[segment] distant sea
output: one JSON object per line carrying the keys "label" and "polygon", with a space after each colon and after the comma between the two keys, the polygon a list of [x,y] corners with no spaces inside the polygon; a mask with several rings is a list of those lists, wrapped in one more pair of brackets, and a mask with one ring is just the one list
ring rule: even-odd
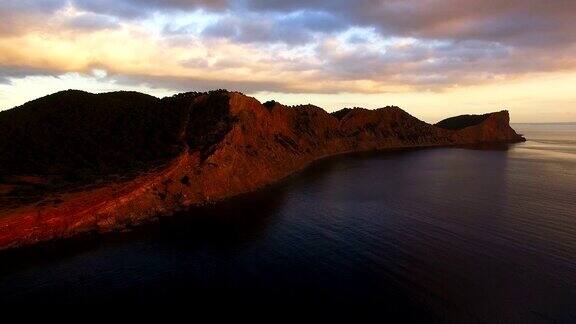
{"label": "distant sea", "polygon": [[231,306],[244,306],[250,309],[275,306],[290,312],[300,309],[358,310],[380,321],[413,322],[504,323],[576,322],[576,124],[516,124],[512,126],[529,139],[525,143],[476,149],[442,148],[350,155],[324,160],[279,184],[216,206],[197,209],[124,233],[74,239],[0,254],[0,305],[16,303],[82,303],[91,304],[186,303],[189,313],[211,306],[226,309]]}

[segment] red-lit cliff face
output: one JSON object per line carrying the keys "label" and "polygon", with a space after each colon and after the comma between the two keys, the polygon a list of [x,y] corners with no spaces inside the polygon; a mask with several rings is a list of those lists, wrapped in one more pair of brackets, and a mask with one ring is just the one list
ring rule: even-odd
{"label": "red-lit cliff face", "polygon": [[330,114],[315,106],[286,107],[276,103],[263,105],[253,98],[237,93],[215,93],[186,95],[177,99],[187,103],[179,106],[176,122],[165,123],[178,129],[164,134],[172,148],[166,152],[178,152],[163,161],[162,165],[141,169],[127,180],[106,181],[97,185],[48,193],[32,201],[15,204],[0,209],[0,248],[19,246],[89,231],[108,231],[143,222],[157,216],[168,215],[189,206],[217,201],[271,184],[303,168],[312,161],[328,156],[350,152],[415,147],[461,145],[494,142],[514,142],[523,140],[509,125],[509,117],[506,111],[485,115],[480,122],[461,129],[446,129],[422,122],[396,107],[369,110],[356,108]]}

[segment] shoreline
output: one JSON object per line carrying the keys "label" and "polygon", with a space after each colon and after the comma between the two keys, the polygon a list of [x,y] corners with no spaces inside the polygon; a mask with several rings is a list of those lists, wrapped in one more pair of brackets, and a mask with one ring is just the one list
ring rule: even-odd
{"label": "shoreline", "polygon": [[117,237],[119,241],[123,241],[122,236],[141,231],[146,231],[150,227],[169,218],[183,218],[186,213],[192,212],[196,209],[211,208],[215,206],[249,198],[253,195],[264,192],[267,188],[277,188],[306,172],[315,165],[330,162],[330,160],[356,156],[360,158],[364,157],[369,158],[374,155],[384,155],[392,153],[413,152],[422,150],[441,149],[478,149],[479,144],[481,149],[485,149],[484,145],[488,145],[487,149],[491,149],[495,144],[499,149],[501,145],[509,146],[520,143],[523,141],[505,141],[497,142],[462,145],[443,145],[412,147],[400,147],[387,149],[346,152],[322,157],[312,161],[302,168],[293,172],[285,177],[256,189],[231,196],[198,204],[187,206],[170,214],[158,214],[144,219],[138,224],[117,224],[118,226],[104,231],[94,230],[82,231],[70,236],[58,237],[29,244],[0,248],[0,256],[8,257],[41,251],[59,250],[64,247],[69,251],[74,251],[88,247],[95,247],[100,245],[102,239]]}
{"label": "shoreline", "polygon": [[[184,206],[179,206],[173,210],[168,212],[154,214],[146,217],[136,219],[136,222],[126,222],[118,221],[113,223],[108,227],[98,227],[69,232],[62,231],[62,235],[58,235],[45,239],[34,239],[31,241],[25,241],[21,244],[4,246],[0,246],[0,253],[7,251],[40,245],[45,243],[50,244],[75,239],[81,240],[90,237],[130,231],[139,227],[158,222],[161,218],[170,217],[176,214],[207,206],[211,206],[235,199],[241,199],[242,196],[253,194],[272,186],[276,186],[304,172],[315,164],[348,156],[368,154],[384,154],[389,153],[430,149],[454,148],[465,149],[476,149],[478,146],[511,145],[523,142],[524,141],[501,141],[499,142],[490,142],[471,144],[459,144],[447,145],[443,144],[422,146],[402,146],[383,149],[340,152],[336,154],[322,156],[310,161],[300,168],[295,170],[283,177],[265,184],[263,186],[235,194]],[[95,190],[107,188],[105,184],[103,187],[95,188]],[[167,166],[164,170],[160,169],[159,171],[165,171],[171,167]],[[0,218],[0,227],[4,219]],[[136,180],[136,178],[127,182]]]}

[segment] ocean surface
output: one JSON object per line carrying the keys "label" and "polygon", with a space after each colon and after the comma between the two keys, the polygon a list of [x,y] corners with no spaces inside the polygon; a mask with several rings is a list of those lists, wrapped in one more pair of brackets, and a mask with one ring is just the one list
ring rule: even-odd
{"label": "ocean surface", "polygon": [[213,306],[277,307],[292,311],[307,308],[334,310],[359,310],[378,319],[402,322],[499,323],[576,323],[576,124],[514,124],[514,128],[528,138],[527,142],[514,145],[476,148],[443,148],[349,155],[324,160],[279,184],[216,206],[192,210],[128,232],[82,238],[0,253],[0,305],[19,303],[151,304],[186,303],[188,311]]}

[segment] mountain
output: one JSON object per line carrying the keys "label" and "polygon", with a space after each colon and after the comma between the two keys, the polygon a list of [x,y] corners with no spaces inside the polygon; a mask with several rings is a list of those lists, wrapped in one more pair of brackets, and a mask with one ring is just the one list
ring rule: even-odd
{"label": "mountain", "polygon": [[161,99],[134,92],[117,92],[97,94],[71,90],[53,94],[0,113],[0,248],[13,247],[89,231],[108,231],[134,225],[190,206],[210,203],[264,187],[300,170],[313,161],[329,156],[352,152],[436,146],[447,146],[502,142],[515,142],[525,140],[509,126],[509,114],[505,111],[478,116],[461,116],[430,125],[393,106],[372,110],[357,108],[340,110],[331,114],[316,106],[308,105],[289,107],[273,101],[262,104],[255,99],[236,92],[218,90],[205,93],[185,93]]}

